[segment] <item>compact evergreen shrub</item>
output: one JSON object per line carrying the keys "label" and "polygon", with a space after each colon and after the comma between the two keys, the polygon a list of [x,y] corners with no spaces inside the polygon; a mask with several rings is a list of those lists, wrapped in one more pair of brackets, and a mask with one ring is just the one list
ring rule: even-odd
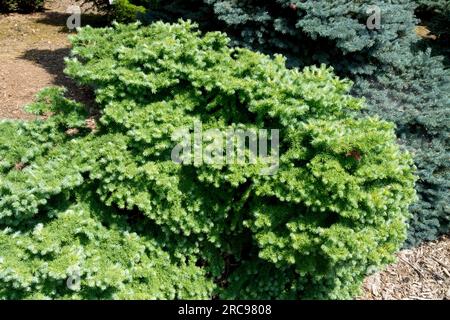
{"label": "compact evergreen shrub", "polygon": [[45,1],[43,0],[0,0],[0,12],[8,12],[17,11],[29,13],[30,12],[36,11],[42,9]]}
{"label": "compact evergreen shrub", "polygon": [[[200,34],[193,23],[180,21],[176,24],[156,23],[146,28],[133,24],[100,29],[84,28],[73,39],[73,57],[67,60],[66,72],[75,79],[94,88],[102,116],[94,124],[79,104],[64,98],[58,89],[47,89],[28,110],[50,118],[31,122],[2,121],[1,125],[0,224],[0,297],[7,298],[239,298],[349,298],[356,294],[365,275],[391,261],[405,239],[409,205],[415,196],[411,157],[396,145],[393,125],[377,118],[356,116],[364,101],[350,96],[351,81],[338,79],[327,67],[287,70],[283,56],[271,57],[244,49],[228,47],[229,39],[221,33]],[[170,156],[178,140],[174,133],[185,127],[189,138],[195,122],[201,122],[204,129],[280,129],[279,166],[272,176],[260,174],[266,165],[260,157],[253,163],[175,163]],[[74,290],[67,288],[65,281],[68,276],[80,276]]]}
{"label": "compact evergreen shrub", "polygon": [[[204,29],[225,31],[233,38],[232,45],[245,46],[267,53],[281,53],[287,56],[289,66],[301,66],[325,63],[333,66],[339,76],[350,77],[355,83],[352,94],[361,97],[366,97],[368,108],[365,112],[393,122],[397,125],[397,134],[402,144],[413,153],[420,178],[417,184],[420,200],[412,208],[413,216],[411,220],[407,245],[415,245],[424,240],[433,240],[441,234],[450,232],[449,190],[450,186],[450,144],[449,140],[450,106],[450,71],[443,66],[442,58],[433,56],[428,49],[420,49],[423,45],[413,30],[418,22],[413,13],[418,1],[404,0],[359,1],[347,0],[332,1],[326,0],[282,0],[268,1],[244,0],[240,1],[222,0],[166,0],[161,5],[163,10],[177,16],[189,17],[199,22]],[[365,24],[373,11],[367,10],[375,3],[381,10],[381,28],[372,30]],[[448,1],[436,1],[442,9]]]}

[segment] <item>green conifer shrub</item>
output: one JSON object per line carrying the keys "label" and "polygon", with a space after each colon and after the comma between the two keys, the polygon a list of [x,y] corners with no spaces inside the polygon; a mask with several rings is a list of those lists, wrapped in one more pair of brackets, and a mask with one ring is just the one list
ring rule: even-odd
{"label": "green conifer shrub", "polygon": [[[417,1],[407,0],[356,1],[350,0],[278,0],[268,1],[244,0],[240,1],[224,0],[168,0],[161,3],[162,10],[175,16],[187,17],[199,22],[204,29],[225,31],[233,38],[232,45],[249,47],[265,53],[281,53],[288,57],[288,66],[301,66],[324,63],[334,67],[338,75],[348,77],[354,81],[353,95],[366,98],[368,108],[363,112],[394,122],[397,127],[397,135],[403,145],[413,153],[420,178],[417,184],[420,200],[412,207],[413,217],[411,218],[407,246],[416,245],[423,241],[436,239],[441,234],[450,232],[450,200],[448,191],[450,187],[450,70],[445,68],[441,57],[434,56],[429,48],[423,48],[424,44],[415,33],[415,27],[418,21],[413,12],[418,6]],[[380,29],[368,29],[366,22],[373,11],[368,10],[374,3],[381,9]],[[444,9],[447,1],[436,1],[434,8]],[[444,41],[443,48],[448,49]]]}
{"label": "green conifer shrub", "polygon": [[[27,109],[50,118],[31,122],[1,121],[0,176],[0,298],[231,298],[344,299],[356,294],[365,275],[391,262],[406,238],[408,209],[415,196],[412,158],[397,146],[393,124],[373,117],[357,117],[365,101],[350,96],[351,82],[337,78],[328,68],[287,69],[283,56],[271,57],[245,49],[228,47],[229,40],[224,34],[216,32],[201,34],[193,23],[180,21],[176,24],[155,23],[148,27],[131,24],[99,29],[84,28],[72,38],[73,56],[67,60],[66,72],[79,82],[94,87],[101,115],[94,127],[81,104],[65,99],[59,89],[48,89]],[[279,169],[271,175],[261,175],[265,165],[259,157],[254,163],[177,164],[170,157],[177,140],[174,134],[179,128],[192,128],[194,122],[201,122],[204,129],[280,129]],[[67,289],[66,278],[79,276],[75,288]]]}

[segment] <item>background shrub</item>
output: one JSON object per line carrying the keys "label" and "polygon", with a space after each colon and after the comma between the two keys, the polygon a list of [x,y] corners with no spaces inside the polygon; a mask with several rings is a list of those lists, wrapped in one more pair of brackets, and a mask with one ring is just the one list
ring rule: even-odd
{"label": "background shrub", "polygon": [[423,41],[423,46],[427,46],[433,48],[433,54],[442,55],[445,57],[445,64],[448,68],[450,65],[450,1],[424,1],[418,1],[419,5],[416,9],[417,15],[421,20],[421,24],[426,26],[431,33]]}
{"label": "background shrub", "polygon": [[138,18],[140,14],[144,14],[146,11],[145,7],[141,6],[138,6],[131,3],[127,0],[118,0],[114,3],[113,8],[113,18],[120,22],[134,21]]}
{"label": "background shrub", "polygon": [[[449,164],[450,146],[449,140],[450,106],[450,71],[445,68],[441,57],[433,56],[427,45],[413,32],[418,21],[414,14],[418,2],[407,0],[383,0],[376,3],[381,8],[381,29],[370,30],[365,26],[369,15],[366,11],[373,1],[349,1],[307,0],[303,1],[281,0],[263,2],[254,0],[233,1],[227,0],[202,0],[176,1],[161,2],[161,10],[175,17],[183,16],[199,22],[205,30],[224,30],[233,38],[232,45],[245,46],[267,53],[282,53],[287,56],[289,66],[301,66],[325,63],[333,66],[338,75],[354,79],[353,95],[366,98],[368,108],[364,112],[372,115],[376,114],[397,124],[397,134],[401,143],[413,153],[420,178],[417,185],[420,200],[412,208],[413,216],[411,220],[407,245],[416,245],[422,241],[436,239],[440,234],[450,232],[450,210],[449,206],[450,170]],[[445,8],[446,1],[436,1],[432,8]],[[448,49],[444,42],[442,48]]]}
{"label": "background shrub", "polygon": [[[21,122],[3,121],[1,125],[0,224],[2,237],[0,255],[0,297],[101,298],[258,298],[348,298],[356,294],[365,275],[391,261],[405,239],[408,208],[414,197],[411,157],[396,146],[393,124],[370,117],[355,117],[364,102],[348,95],[352,83],[338,78],[326,67],[287,70],[283,56],[270,57],[244,49],[231,49],[226,35],[219,33],[200,34],[189,21],[171,25],[159,22],[147,27],[123,25],[100,29],[84,28],[73,39],[73,57],[67,60],[67,73],[79,82],[94,87],[102,115],[94,125],[82,106],[64,98],[58,89],[47,89],[28,110],[51,117],[47,121]],[[171,159],[171,150],[177,142],[173,134],[179,128],[192,128],[194,122],[201,122],[204,129],[280,129],[280,163],[276,175],[260,175],[265,165],[259,157],[255,164],[176,164]],[[75,273],[80,275],[81,283],[78,291],[67,290],[65,279]]]}
{"label": "background shrub", "polygon": [[107,14],[111,20],[115,20],[119,22],[132,22],[138,19],[145,19],[145,14],[149,9],[157,6],[158,0],[116,0],[112,3],[108,0],[85,0],[83,4],[91,4],[100,11]]}
{"label": "background shrub", "polygon": [[44,4],[44,0],[0,0],[0,12],[7,12],[18,11],[27,13],[36,11],[42,9]]}
{"label": "background shrub", "polygon": [[450,9],[450,2],[445,0],[415,0],[414,2],[418,4],[419,8],[419,9],[427,11],[435,11],[443,13],[449,13]]}

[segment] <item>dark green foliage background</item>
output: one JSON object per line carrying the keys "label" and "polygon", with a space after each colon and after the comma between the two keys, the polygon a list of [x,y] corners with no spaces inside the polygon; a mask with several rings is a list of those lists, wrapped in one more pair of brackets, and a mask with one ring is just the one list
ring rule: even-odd
{"label": "dark green foliage background", "polygon": [[39,10],[43,7],[45,0],[0,0],[0,12],[7,12],[18,11],[27,13]]}
{"label": "dark green foliage background", "polygon": [[154,9],[157,5],[157,0],[115,0],[111,5],[110,0],[85,0],[84,4],[92,5],[102,12],[108,15],[111,20],[115,20],[119,22],[132,22],[141,19],[145,18],[145,13],[150,9]]}
{"label": "dark green foliage background", "polygon": [[422,47],[430,46],[433,50],[433,54],[439,55],[443,55],[445,58],[444,64],[448,67],[450,66],[450,1],[441,0],[431,1],[424,0],[418,2],[419,5],[416,10],[418,16],[421,20],[421,24],[426,26],[430,31],[432,35],[436,36],[436,38],[423,41]]}
{"label": "dark green foliage background", "polygon": [[416,0],[414,1],[417,5],[418,3],[419,8],[428,11],[434,11],[448,14],[450,10],[450,2],[446,0]]}

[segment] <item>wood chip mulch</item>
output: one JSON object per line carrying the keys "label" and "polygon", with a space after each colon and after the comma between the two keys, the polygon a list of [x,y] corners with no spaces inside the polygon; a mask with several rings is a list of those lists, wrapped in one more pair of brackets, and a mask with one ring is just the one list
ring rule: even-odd
{"label": "wood chip mulch", "polygon": [[426,243],[416,248],[403,250],[397,254],[397,263],[390,265],[383,271],[370,276],[364,281],[364,294],[358,299],[381,300],[450,300],[450,236],[445,236],[438,240]]}

